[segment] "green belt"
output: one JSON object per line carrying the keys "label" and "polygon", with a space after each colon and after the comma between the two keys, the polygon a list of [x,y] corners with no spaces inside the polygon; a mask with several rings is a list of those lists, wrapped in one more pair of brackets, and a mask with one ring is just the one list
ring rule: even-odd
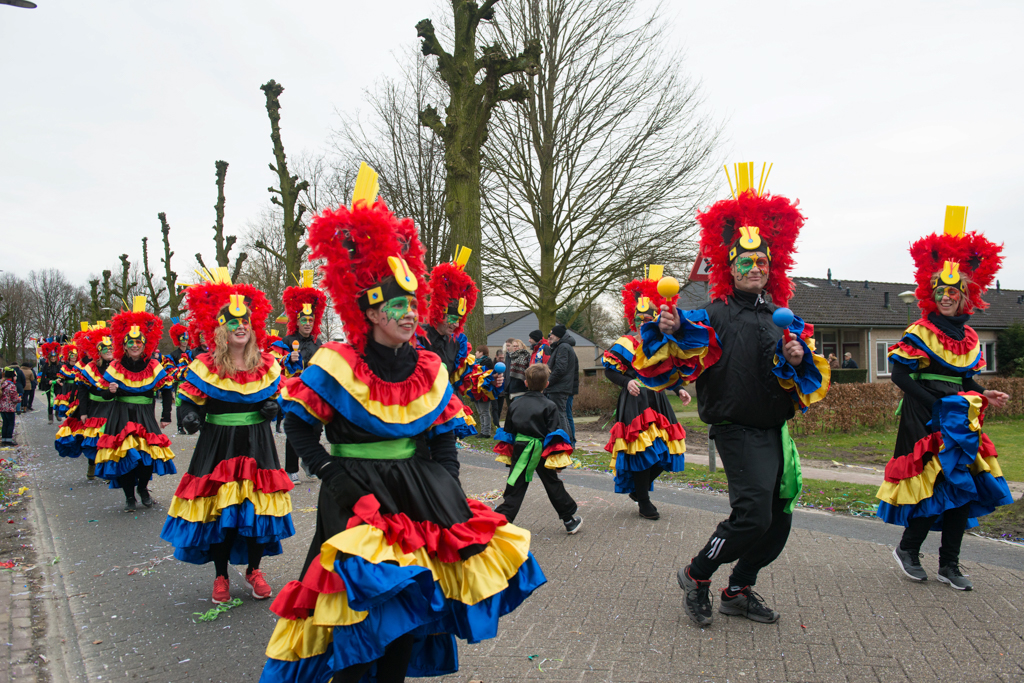
{"label": "green belt", "polygon": [[108,399],[109,398],[104,398],[96,394],[89,392],[89,400],[96,402],[111,402],[115,399],[112,398]]}
{"label": "green belt", "polygon": [[523,443],[527,445],[516,461],[507,481],[508,485],[515,485],[521,475],[525,475],[526,482],[532,481],[533,475],[540,463],[543,450],[543,440],[519,433],[516,438],[516,443]]}
{"label": "green belt", "polygon": [[266,418],[257,411],[252,412],[224,413],[208,413],[205,419],[207,423],[224,426],[243,426],[259,424],[266,421]]}
{"label": "green belt", "polygon": [[114,400],[118,402],[145,405],[150,405],[154,403],[154,399],[151,397],[127,395],[115,395]]}
{"label": "green belt", "polygon": [[[941,375],[930,373],[911,373],[910,376],[912,380],[924,380],[948,382],[959,385],[963,384],[963,378],[956,376]],[[895,416],[900,416],[902,411],[903,403],[903,399],[901,399],[895,412]]]}
{"label": "green belt", "polygon": [[781,438],[784,458],[783,467],[783,474],[780,485],[780,499],[787,501],[784,508],[784,513],[791,514],[797,499],[802,490],[802,471],[799,454],[795,443],[789,433],[788,423],[783,423],[781,431]]}
{"label": "green belt", "polygon": [[331,455],[335,457],[381,460],[402,460],[411,458],[415,454],[416,446],[413,440],[409,438],[400,438],[386,441],[362,443],[331,443]]}

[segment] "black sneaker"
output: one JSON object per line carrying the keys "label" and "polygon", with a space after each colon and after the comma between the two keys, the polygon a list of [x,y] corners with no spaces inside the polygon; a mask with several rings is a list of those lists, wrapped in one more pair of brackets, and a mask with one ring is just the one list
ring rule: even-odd
{"label": "black sneaker", "polygon": [[144,491],[140,491],[140,499],[142,504],[147,508],[151,508],[155,504],[155,500],[151,496],[147,490],[142,490]]}
{"label": "black sneaker", "polygon": [[136,501],[133,497],[132,499],[127,499],[122,512],[129,513],[137,511],[137,505]]}
{"label": "black sneaker", "polygon": [[922,582],[927,580],[927,575],[921,565],[919,552],[903,550],[898,543],[893,551],[893,555],[905,575],[909,578],[915,581]]}
{"label": "black sneaker", "polygon": [[782,615],[765,605],[761,596],[752,590],[750,586],[746,586],[733,596],[728,589],[723,589],[720,601],[719,612],[727,615],[738,616],[743,616],[751,620],[763,623],[776,623]]}
{"label": "black sneaker", "polygon": [[952,588],[962,591],[969,591],[973,590],[973,583],[961,572],[958,563],[954,563],[940,567],[937,577],[939,582],[949,584]]}
{"label": "black sneaker", "polygon": [[570,535],[577,533],[582,523],[582,517],[578,516],[574,516],[569,520],[564,522],[566,532]]}
{"label": "black sneaker", "polygon": [[657,520],[661,518],[657,508],[648,500],[646,501],[639,501],[639,515],[643,518],[650,520]]}
{"label": "black sneaker", "polygon": [[689,565],[677,571],[677,580],[680,586],[685,592],[684,608],[689,618],[699,626],[711,625],[713,618],[713,614],[710,593],[710,580],[697,580],[690,577]]}

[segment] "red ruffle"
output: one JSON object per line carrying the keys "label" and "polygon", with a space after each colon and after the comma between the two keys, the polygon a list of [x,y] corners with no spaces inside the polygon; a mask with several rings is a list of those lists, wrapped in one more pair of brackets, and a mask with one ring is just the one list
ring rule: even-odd
{"label": "red ruffle", "polygon": [[512,444],[500,441],[493,447],[492,451],[497,454],[503,456],[512,457],[514,449]]}
{"label": "red ruffle", "polygon": [[146,367],[142,370],[137,372],[128,370],[122,365],[121,361],[116,360],[111,363],[109,370],[114,370],[119,375],[125,379],[134,382],[151,382],[157,374],[157,368],[163,365],[156,359],[152,357]]}
{"label": "red ruffle", "polygon": [[312,411],[312,416],[326,424],[334,418],[335,410],[321,396],[302,381],[301,374],[284,380],[284,386],[287,390],[288,400],[296,400],[308,408],[308,412]]}
{"label": "red ruffle", "polygon": [[150,446],[168,447],[172,446],[170,440],[165,434],[156,434],[148,432],[143,425],[135,422],[128,422],[124,428],[116,435],[111,435],[105,434],[100,436],[97,443],[97,448],[111,449],[115,449],[121,444],[130,436],[136,436],[146,441]]}
{"label": "red ruffle", "polygon": [[977,333],[969,325],[964,326],[965,337],[961,340],[956,340],[941,331],[936,325],[926,318],[922,318],[915,323],[924,327],[935,333],[944,349],[956,355],[969,355],[978,345],[979,339]]}
{"label": "red ruffle", "polygon": [[280,617],[294,620],[307,618],[315,608],[318,595],[339,593],[345,590],[344,582],[339,575],[332,571],[327,571],[321,566],[319,553],[313,560],[301,581],[291,581],[281,590],[269,610]]}
{"label": "red ruffle", "polygon": [[[272,354],[265,352],[261,354],[262,361],[262,365],[251,371],[239,371],[228,378],[240,384],[246,384],[252,382],[258,382],[270,371],[276,360]],[[201,363],[213,374],[223,379],[226,378],[218,369],[214,362],[212,353],[207,352],[199,355],[196,359]]]}
{"label": "red ruffle", "polygon": [[369,400],[379,402],[384,405],[407,405],[428,393],[433,387],[441,367],[441,359],[434,353],[419,353],[417,365],[409,379],[396,383],[387,382],[374,374],[352,346],[337,342],[327,342],[320,348],[326,348],[338,354],[351,368],[356,380],[366,385],[369,389]]}
{"label": "red ruffle", "polygon": [[219,462],[210,474],[197,477],[187,473],[183,475],[175,493],[176,497],[186,500],[214,496],[223,484],[235,481],[250,480],[254,482],[256,490],[268,493],[293,490],[294,486],[287,473],[280,469],[260,469],[255,459],[244,456],[238,456],[233,458]]}
{"label": "red ruffle", "polygon": [[605,447],[608,452],[614,452],[614,445],[616,440],[621,439],[628,443],[636,441],[640,433],[645,431],[653,424],[666,431],[670,440],[685,440],[685,429],[678,423],[670,423],[666,416],[648,407],[627,425],[621,422],[615,422],[610,431],[610,437]]}
{"label": "red ruffle", "polygon": [[81,429],[102,428],[106,422],[106,418],[94,417],[89,417],[83,422],[81,422]]}
{"label": "red ruffle", "polygon": [[446,407],[434,422],[434,426],[441,425],[457,417],[460,411],[464,411],[464,415],[472,415],[471,410],[453,393]]}
{"label": "red ruffle", "polygon": [[349,520],[347,528],[352,528],[365,523],[383,531],[389,544],[399,544],[405,553],[410,553],[425,546],[429,555],[447,563],[461,562],[458,550],[475,544],[486,545],[494,535],[496,528],[508,523],[504,516],[495,512],[482,502],[468,499],[467,503],[473,515],[470,519],[446,529],[430,521],[416,522],[403,513],[383,515],[379,511],[380,504],[374,495],[368,494],[358,500],[353,507],[353,515]]}
{"label": "red ruffle", "polygon": [[919,475],[924,470],[926,455],[934,456],[942,449],[943,441],[940,432],[934,432],[919,440],[911,453],[891,459],[885,466],[885,480],[894,483]]}
{"label": "red ruffle", "polygon": [[995,446],[986,434],[980,434],[979,455],[983,457],[998,457]]}
{"label": "red ruffle", "polygon": [[201,400],[206,398],[206,394],[189,382],[186,381],[179,385],[179,390],[186,394],[186,395],[195,399],[199,399]]}
{"label": "red ruffle", "polygon": [[541,456],[545,458],[548,456],[562,452],[573,453],[573,448],[572,444],[559,441],[560,442],[553,443],[544,449]]}

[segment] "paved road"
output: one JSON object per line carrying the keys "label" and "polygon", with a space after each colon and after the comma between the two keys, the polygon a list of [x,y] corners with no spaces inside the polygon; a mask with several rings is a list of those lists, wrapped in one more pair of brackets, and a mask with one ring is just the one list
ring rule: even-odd
{"label": "paved road", "polygon": [[[529,494],[518,522],[533,532],[533,549],[550,582],[505,621],[498,639],[461,648],[462,670],[445,681],[736,681],[1024,681],[1024,549],[969,537],[964,548],[965,565],[977,589],[960,594],[934,581],[913,585],[899,576],[890,553],[897,531],[876,521],[797,511],[792,539],[783,555],[763,576],[758,591],[784,615],[779,624],[768,626],[720,615],[713,626],[702,630],[688,623],[673,574],[701,545],[728,507],[726,497],[659,487],[654,496],[663,516],[657,523],[640,519],[626,497],[613,495],[610,476],[576,471],[565,477],[586,521],[579,535],[567,537],[538,485]],[[264,603],[243,596],[241,575],[232,574],[232,588],[245,602],[212,622],[193,622],[194,613],[208,610],[214,570],[163,559],[173,551],[159,537],[165,509],[123,515],[121,493],[84,480],[84,460],[62,460],[52,451],[52,428],[37,414],[23,420],[22,435],[40,456],[33,477],[38,562],[59,556],[59,563],[47,569],[48,608],[50,671],[54,681],[251,681],[259,678],[265,645],[276,621]],[[297,535],[284,543],[285,555],[263,561],[271,585],[278,588],[297,575],[313,529],[316,482],[304,482],[293,495]],[[484,497],[503,486],[503,473],[485,453],[463,452],[466,493]],[[185,471],[194,438],[174,436],[178,470]],[[179,477],[161,477],[151,488],[159,501],[168,502]],[[936,540],[926,545],[926,568],[934,574]]]}

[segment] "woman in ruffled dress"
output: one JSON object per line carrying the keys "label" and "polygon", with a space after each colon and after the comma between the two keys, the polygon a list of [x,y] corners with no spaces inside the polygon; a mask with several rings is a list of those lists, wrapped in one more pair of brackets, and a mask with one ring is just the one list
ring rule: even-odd
{"label": "woman in ruffled dress", "polygon": [[924,316],[907,328],[901,341],[889,348],[893,382],[904,391],[894,455],[885,468],[885,481],[878,491],[878,517],[906,528],[893,553],[906,577],[923,582],[928,577],[920,562],[920,549],[930,530],[941,531],[937,580],[959,590],[973,590],[972,582],[962,572],[959,561],[962,538],[966,529],[977,525],[977,518],[1014,502],[997,460],[996,448],[982,429],[987,405],[1004,406],[1009,397],[1006,393],[984,389],[973,377],[985,367],[980,339],[967,322],[974,310],[988,307],[981,297],[1002,264],[1001,248],[977,232],[965,233],[966,207],[949,206],[944,233],[926,236],[913,244],[910,251],[916,266],[917,299]]}
{"label": "woman in ruffled dress", "polygon": [[266,599],[273,593],[260,568],[261,558],[282,553],[281,540],[294,535],[289,492],[294,486],[280,464],[271,426],[279,408],[275,399],[282,370],[272,354],[261,351],[265,348],[265,325],[270,306],[264,294],[250,285],[232,285],[225,267],[213,272],[209,281],[187,288],[190,325],[212,350],[197,354],[179,387],[183,428],[189,435],[201,430],[188,470],[178,485],[160,536],[175,547],[175,558],[194,564],[214,563],[215,573],[212,601],[219,604],[231,600],[228,564],[246,564],[245,578],[255,599]]}
{"label": "woman in ruffled dress", "polygon": [[[458,669],[455,637],[475,642],[496,636],[498,619],[514,609],[546,580],[529,550],[529,532],[511,525],[484,504],[466,498],[455,478],[432,455],[456,450],[454,431],[464,423],[464,409],[449,383],[449,372],[438,356],[411,345],[425,298],[423,249],[411,220],[398,220],[377,197],[371,170],[363,167],[352,207],[326,212],[312,221],[308,240],[313,257],[325,260],[323,283],[345,327],[348,343],[326,342],[301,375],[284,383],[285,431],[308,468],[322,480],[314,538],[299,580],[285,586],[270,609],[281,618],[268,646],[262,681],[355,683],[365,676],[380,683],[451,673]],[[331,447],[324,449],[317,437],[322,424]]]}

